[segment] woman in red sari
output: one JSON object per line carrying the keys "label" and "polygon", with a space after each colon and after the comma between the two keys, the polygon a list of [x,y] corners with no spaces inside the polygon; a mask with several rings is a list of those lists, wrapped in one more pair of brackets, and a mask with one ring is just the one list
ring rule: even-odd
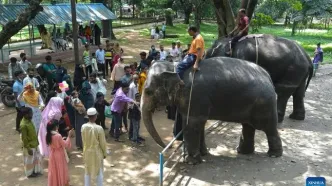
{"label": "woman in red sari", "polygon": [[124,52],[124,50],[119,46],[119,42],[118,44],[117,42],[113,48],[113,58],[112,65],[112,69],[114,69],[114,67],[117,63],[119,59],[120,57],[121,59],[121,57]]}

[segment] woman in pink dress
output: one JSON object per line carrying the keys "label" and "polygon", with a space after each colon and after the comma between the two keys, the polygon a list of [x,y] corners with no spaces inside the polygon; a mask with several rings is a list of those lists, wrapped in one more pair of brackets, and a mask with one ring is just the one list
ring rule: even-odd
{"label": "woman in pink dress", "polygon": [[58,97],[52,97],[45,108],[42,113],[42,119],[39,130],[38,134],[39,148],[40,152],[42,156],[47,157],[49,156],[49,148],[47,145],[46,141],[47,125],[50,121],[54,119],[59,121],[62,116],[62,107],[64,100]]}
{"label": "woman in pink dress", "polygon": [[73,130],[68,131],[68,136],[69,136],[66,140],[62,139],[62,136],[58,133],[59,123],[56,119],[50,121],[47,125],[47,130],[46,141],[50,148],[49,160],[48,167],[48,186],[69,186],[69,182],[68,165],[69,159],[65,150],[71,148],[71,142],[69,137],[73,137]]}

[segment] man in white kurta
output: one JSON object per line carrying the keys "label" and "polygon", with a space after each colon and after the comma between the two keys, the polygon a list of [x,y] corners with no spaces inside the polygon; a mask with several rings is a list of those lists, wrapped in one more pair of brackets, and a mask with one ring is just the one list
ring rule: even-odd
{"label": "man in white kurta", "polygon": [[91,108],[87,110],[87,114],[89,118],[89,122],[83,125],[81,130],[83,145],[83,159],[85,167],[85,186],[91,186],[91,178],[96,178],[97,182],[97,186],[103,186],[103,159],[105,159],[107,154],[106,149],[106,142],[104,130],[103,128],[95,123],[97,116],[97,112],[95,108]]}

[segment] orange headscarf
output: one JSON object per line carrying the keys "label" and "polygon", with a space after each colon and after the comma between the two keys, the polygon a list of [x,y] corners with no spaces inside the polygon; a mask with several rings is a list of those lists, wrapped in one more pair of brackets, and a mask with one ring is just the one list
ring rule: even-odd
{"label": "orange headscarf", "polygon": [[28,83],[24,88],[25,90],[23,94],[23,101],[30,105],[34,107],[37,107],[39,104],[39,92],[35,90],[32,84],[30,83]]}

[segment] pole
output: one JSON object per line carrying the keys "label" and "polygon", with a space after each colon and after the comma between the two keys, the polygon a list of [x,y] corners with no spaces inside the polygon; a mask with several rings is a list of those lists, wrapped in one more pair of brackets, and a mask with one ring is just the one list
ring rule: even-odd
{"label": "pole", "polygon": [[31,33],[30,24],[28,26],[29,34],[29,38],[30,52],[30,56],[31,58],[34,54],[33,53],[32,43],[31,38],[32,37]]}
{"label": "pole", "polygon": [[160,169],[159,184],[159,186],[163,186],[163,173],[164,159],[163,153],[159,153],[159,157]]}
{"label": "pole", "polygon": [[72,33],[73,37],[74,42],[73,40],[74,47],[73,45],[74,51],[74,58],[75,64],[80,64],[79,57],[78,39],[78,26],[76,16],[76,4],[75,0],[71,0],[71,7],[72,19],[73,35]]}

